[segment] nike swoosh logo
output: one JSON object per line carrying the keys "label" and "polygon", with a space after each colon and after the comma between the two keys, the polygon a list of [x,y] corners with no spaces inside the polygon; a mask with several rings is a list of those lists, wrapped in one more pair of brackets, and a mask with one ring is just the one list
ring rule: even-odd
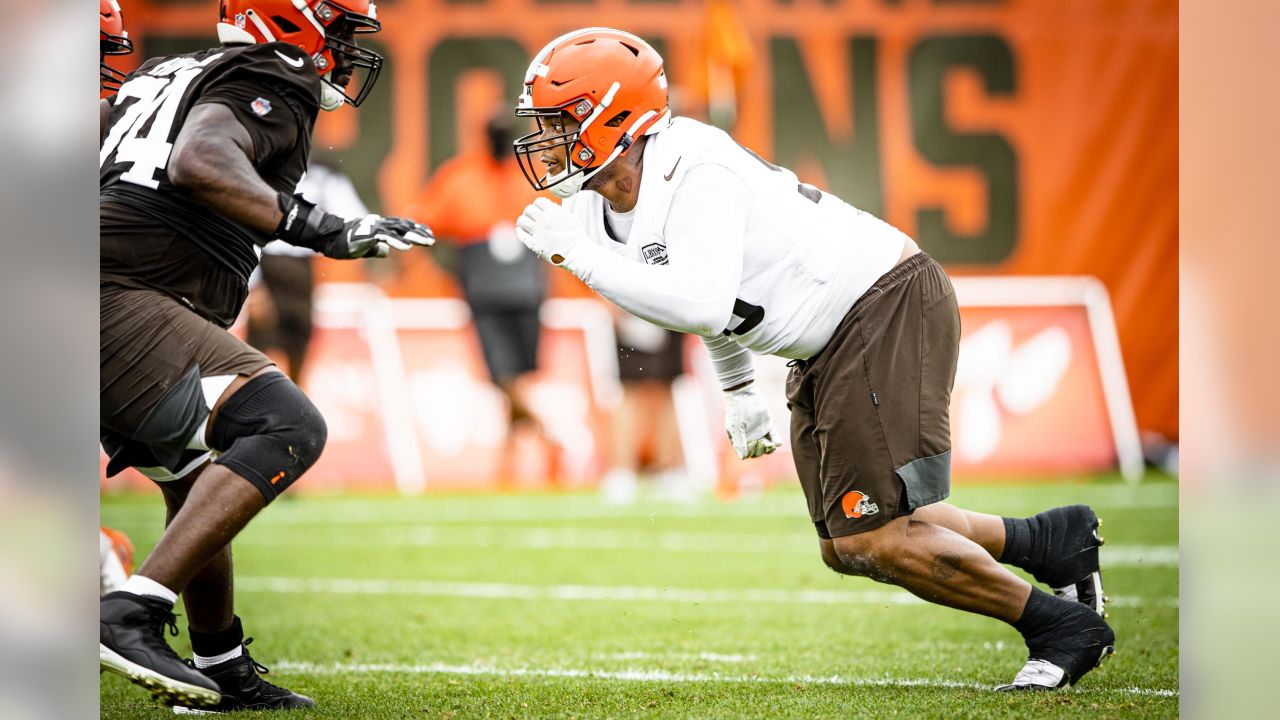
{"label": "nike swoosh logo", "polygon": [[683,156],[679,157],[669,173],[664,176],[664,180],[669,181],[671,180]]}
{"label": "nike swoosh logo", "polygon": [[274,51],[277,56],[279,57],[292,67],[300,69],[304,64],[304,60],[300,58],[294,59],[278,51]]}

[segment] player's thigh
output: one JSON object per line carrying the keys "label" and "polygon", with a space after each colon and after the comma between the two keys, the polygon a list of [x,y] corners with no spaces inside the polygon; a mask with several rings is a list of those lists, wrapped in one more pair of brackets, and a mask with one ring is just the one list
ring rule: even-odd
{"label": "player's thigh", "polygon": [[918,266],[909,279],[886,293],[894,293],[892,313],[879,312],[877,328],[867,335],[867,372],[873,391],[878,393],[877,411],[894,464],[894,472],[904,483],[910,510],[943,500],[949,495],[951,451],[949,415],[950,397],[958,360],[960,321],[953,287],[939,264],[923,253],[909,260]]}
{"label": "player's thigh", "polygon": [[832,535],[861,533],[949,496],[950,487],[949,401],[958,353],[959,319],[952,286],[939,265],[922,253],[903,263],[899,280],[887,285],[857,320],[857,332],[850,333],[825,372],[822,393],[818,400],[819,436],[832,439],[823,456],[830,512],[847,531]]}
{"label": "player's thigh", "polygon": [[909,512],[901,479],[895,473],[896,465],[877,409],[884,402],[868,384],[868,364],[877,361],[865,343],[859,318],[849,331],[834,338],[814,371],[819,375],[814,384],[811,437],[819,463],[820,515],[831,538],[870,532]]}
{"label": "player's thigh", "polygon": [[806,499],[810,518],[815,525],[819,537],[829,541],[830,537],[826,529],[820,456],[814,435],[815,421],[813,406],[813,378],[807,375],[803,365],[793,365],[787,376],[786,385],[787,406],[790,412],[790,435],[792,455],[798,478]]}
{"label": "player's thigh", "polygon": [[241,375],[251,375],[272,364],[266,357],[214,324],[203,319],[168,296],[158,292],[106,286],[101,292],[100,361],[100,414],[103,427],[123,437],[150,447],[158,465],[174,470],[188,448],[202,449],[204,439],[202,430],[220,395]]}

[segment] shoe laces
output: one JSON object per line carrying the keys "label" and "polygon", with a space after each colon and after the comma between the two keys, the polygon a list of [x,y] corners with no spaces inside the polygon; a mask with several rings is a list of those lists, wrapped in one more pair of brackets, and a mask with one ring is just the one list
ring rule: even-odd
{"label": "shoe laces", "polygon": [[248,651],[248,647],[254,640],[253,636],[244,640],[243,644],[243,653],[245,657],[259,675],[264,675],[270,672],[268,668],[252,658]]}
{"label": "shoe laces", "polygon": [[156,623],[155,626],[159,635],[163,638],[163,629],[167,627],[171,636],[178,636],[178,629],[176,620],[178,615],[171,610],[153,604],[148,606],[148,612],[152,621]]}
{"label": "shoe laces", "polygon": [[291,695],[293,692],[274,684],[261,677],[271,671],[268,668],[252,658],[248,651],[247,646],[253,642],[253,637],[248,637],[243,643],[244,648],[243,653],[246,663],[250,664],[257,673],[258,692],[266,691],[265,695]]}

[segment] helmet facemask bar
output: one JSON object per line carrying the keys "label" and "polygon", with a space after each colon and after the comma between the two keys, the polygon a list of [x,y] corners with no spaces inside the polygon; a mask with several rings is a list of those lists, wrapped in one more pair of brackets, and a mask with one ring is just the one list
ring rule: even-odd
{"label": "helmet facemask bar", "polygon": [[105,61],[106,55],[123,55],[132,53],[134,48],[131,40],[122,35],[113,35],[100,31],[100,90],[118,91],[126,77],[125,73],[110,66]]}
{"label": "helmet facemask bar", "polygon": [[[379,32],[383,26],[374,18],[333,8],[343,14],[326,29],[323,50],[312,58],[321,73],[321,79],[342,97],[343,101],[357,109],[374,88],[383,67],[383,56],[367,48],[356,45],[355,36]],[[352,69],[352,79],[355,79],[355,69],[366,70],[354,95],[347,92],[347,86],[351,85],[351,78],[342,86],[330,80],[338,69]],[[323,18],[328,5],[322,4],[317,7],[317,13]],[[323,66],[331,63],[333,67],[327,69]]]}
{"label": "helmet facemask bar", "polygon": [[[614,82],[599,103],[593,107],[590,98],[584,97],[573,100],[558,108],[532,107],[532,86],[527,84],[515,115],[536,117],[540,130],[515,141],[515,151],[527,180],[539,191],[559,186],[559,190],[551,190],[557,197],[566,198],[574,194],[596,173],[601,170],[631,146],[632,138],[624,134],[605,161],[593,166],[596,156],[587,139],[584,143],[583,136],[593,124],[610,106],[620,87],[619,82]],[[565,170],[553,177],[546,174],[539,180],[535,171],[533,153],[562,146],[567,146]],[[545,130],[542,119],[562,116],[581,122],[577,130],[543,139],[539,139]]]}
{"label": "helmet facemask bar", "polygon": [[[517,117],[533,117],[537,123],[537,128],[532,132],[517,139],[513,144],[514,152],[522,171],[530,185],[539,191],[547,190],[576,174],[587,172],[595,157],[594,151],[580,143],[581,127],[557,134],[548,135],[550,120],[557,117],[572,118],[568,112],[559,108],[521,108],[516,111]],[[541,155],[548,150],[562,149],[566,150],[562,159],[565,164],[564,169],[553,176],[541,159]]]}
{"label": "helmet facemask bar", "polygon": [[[369,95],[375,85],[383,65],[383,57],[370,49],[359,47],[354,41],[354,35],[375,33],[381,30],[380,22],[372,17],[342,11],[342,16],[329,27],[325,35],[325,52],[319,54],[313,59],[321,71],[325,69],[319,65],[330,62],[323,55],[332,57],[335,68],[322,76],[322,80],[339,93],[346,103],[354,107],[359,107]],[[329,80],[333,73],[349,67],[355,80],[355,69],[364,70],[363,77],[353,95],[345,89],[351,84],[350,79],[343,87]],[[353,40],[345,39],[349,32]]]}

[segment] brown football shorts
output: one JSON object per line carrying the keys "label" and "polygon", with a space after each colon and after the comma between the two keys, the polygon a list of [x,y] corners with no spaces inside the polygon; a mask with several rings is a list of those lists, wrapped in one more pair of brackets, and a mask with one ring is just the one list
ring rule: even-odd
{"label": "brown football shorts", "polygon": [[960,322],[953,286],[939,263],[921,251],[886,273],[854,304],[839,325],[825,349],[806,361],[794,361],[787,380],[787,399],[791,414],[791,439],[795,465],[818,533],[826,539],[871,531],[922,506],[946,499],[950,489],[949,403],[957,365]]}
{"label": "brown football shorts", "polygon": [[107,471],[110,476],[129,466],[142,467],[163,466],[175,471],[183,464],[187,443],[211,412],[203,393],[201,378],[231,375],[249,375],[272,364],[265,356],[220,327],[196,314],[168,295],[154,290],[129,288],[107,283],[100,285],[100,428],[103,447],[111,459]]}

